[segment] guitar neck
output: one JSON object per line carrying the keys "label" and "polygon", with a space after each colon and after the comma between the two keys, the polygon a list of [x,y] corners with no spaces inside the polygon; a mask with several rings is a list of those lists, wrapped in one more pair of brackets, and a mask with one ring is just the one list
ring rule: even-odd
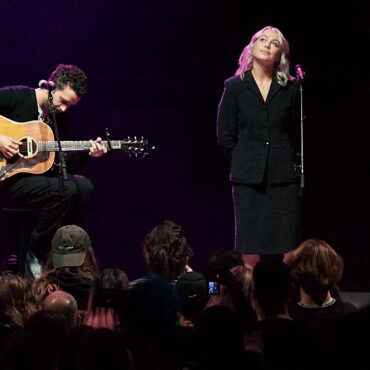
{"label": "guitar neck", "polygon": [[[89,151],[91,146],[90,141],[85,140],[83,141],[61,141],[62,151]],[[58,152],[59,150],[58,141],[38,141],[38,150],[46,152],[50,151],[51,152]],[[110,149],[121,149],[132,144],[130,141],[124,140],[110,140],[110,146],[108,145],[108,141],[101,141],[101,143]]]}

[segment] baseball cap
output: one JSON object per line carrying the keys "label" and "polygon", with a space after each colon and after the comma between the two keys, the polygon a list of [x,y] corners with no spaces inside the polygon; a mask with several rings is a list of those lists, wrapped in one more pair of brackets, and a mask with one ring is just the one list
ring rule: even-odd
{"label": "baseball cap", "polygon": [[90,237],[84,229],[76,225],[67,225],[59,228],[54,235],[51,242],[52,248],[52,260],[55,268],[81,266],[85,259],[86,251],[91,245]]}

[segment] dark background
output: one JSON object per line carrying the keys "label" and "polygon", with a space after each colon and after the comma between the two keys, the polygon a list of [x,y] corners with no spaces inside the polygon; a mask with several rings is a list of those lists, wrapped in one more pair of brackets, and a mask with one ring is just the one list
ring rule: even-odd
{"label": "dark background", "polygon": [[368,58],[370,34],[369,6],[367,1],[354,0],[344,5],[329,1],[289,2],[209,1],[194,0],[120,1],[116,0],[46,1],[17,0],[0,3],[1,86],[22,84],[36,87],[39,79],[46,79],[58,63],[77,64],[89,77],[89,91],[78,106],[70,111],[71,139],[88,139],[104,135],[105,127],[110,127],[111,139],[121,139],[129,135],[145,136],[158,148],[145,159],[130,158],[120,151],[111,152],[103,158],[93,159],[80,170],[95,183],[96,190],[88,225],[102,267],[121,267],[132,280],[145,272],[141,254],[141,243],[146,233],[165,219],[171,219],[182,225],[195,254],[191,262],[194,269],[202,271],[211,252],[217,248],[233,248],[233,216],[227,163],[216,143],[215,118],[224,80],[235,73],[240,52],[256,31],[267,25],[273,25],[281,29],[291,44],[292,65],[301,64],[307,75],[304,87],[306,188],[304,196],[304,237],[319,237],[325,239],[345,258],[345,272],[342,287],[349,290],[370,290],[370,174],[368,113],[369,99]]}

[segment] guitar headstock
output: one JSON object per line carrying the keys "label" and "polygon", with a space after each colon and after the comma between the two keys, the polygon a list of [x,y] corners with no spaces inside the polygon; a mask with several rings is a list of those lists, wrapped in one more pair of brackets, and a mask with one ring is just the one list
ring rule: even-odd
{"label": "guitar headstock", "polygon": [[143,158],[149,154],[149,153],[155,149],[155,146],[151,145],[148,141],[148,140],[143,137],[137,138],[135,135],[132,139],[129,135],[126,140],[122,141],[121,142],[121,148],[127,153],[131,156],[139,157]]}

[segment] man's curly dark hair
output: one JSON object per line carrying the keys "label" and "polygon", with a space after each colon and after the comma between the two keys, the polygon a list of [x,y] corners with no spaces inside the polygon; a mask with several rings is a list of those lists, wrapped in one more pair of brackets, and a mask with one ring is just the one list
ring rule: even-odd
{"label": "man's curly dark hair", "polygon": [[155,227],[151,232],[147,234],[143,242],[143,252],[149,268],[152,272],[166,277],[170,279],[175,279],[180,275],[184,273],[184,269],[188,260],[193,254],[192,250],[183,234],[181,226],[169,220],[165,220],[163,223]]}
{"label": "man's curly dark hair", "polygon": [[72,65],[59,64],[49,77],[49,81],[53,81],[56,85],[56,89],[60,90],[66,87],[69,87],[80,97],[86,93],[87,89],[87,78],[85,74],[78,66]]}

